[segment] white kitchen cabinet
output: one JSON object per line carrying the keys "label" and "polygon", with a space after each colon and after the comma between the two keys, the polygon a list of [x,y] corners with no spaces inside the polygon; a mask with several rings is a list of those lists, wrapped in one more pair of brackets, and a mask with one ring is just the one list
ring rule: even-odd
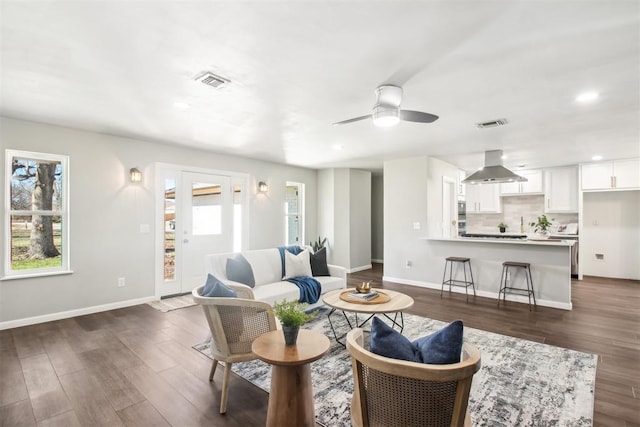
{"label": "white kitchen cabinet", "polygon": [[500,192],[500,185],[496,184],[471,184],[465,185],[466,199],[466,213],[501,213]]}
{"label": "white kitchen cabinet", "polygon": [[582,164],[581,167],[582,176],[581,185],[582,190],[602,190],[625,189],[640,189],[640,159],[636,158],[595,163]]}
{"label": "white kitchen cabinet", "polygon": [[458,171],[457,192],[458,200],[465,200],[465,185],[461,182],[465,179],[466,175],[465,171],[461,170]]}
{"label": "white kitchen cabinet", "polygon": [[578,212],[578,195],[579,191],[578,182],[578,166],[566,166],[546,169],[544,170],[545,202],[545,213],[571,213]]}
{"label": "white kitchen cabinet", "polygon": [[517,174],[527,178],[528,182],[513,182],[500,184],[500,191],[502,196],[534,194],[539,194],[543,193],[543,175],[542,170],[529,170],[525,171],[516,171]]}

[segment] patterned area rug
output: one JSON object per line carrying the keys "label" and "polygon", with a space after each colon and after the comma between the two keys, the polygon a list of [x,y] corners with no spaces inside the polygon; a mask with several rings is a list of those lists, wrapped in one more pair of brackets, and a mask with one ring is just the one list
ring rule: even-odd
{"label": "patterned area rug", "polygon": [[[470,411],[475,426],[592,426],[597,356],[465,327],[464,332],[465,340],[474,343],[481,351],[482,369],[474,376],[470,398]],[[326,334],[332,341],[331,349],[324,357],[312,364],[312,378],[317,421],[326,426],[350,426],[350,403],[353,387],[350,359],[347,350],[335,341],[326,316],[328,310],[324,309],[304,327]],[[270,384],[270,365],[257,360],[235,364],[232,368],[234,372],[268,392]],[[412,340],[441,328],[445,323],[436,320],[405,314],[405,328],[403,334]],[[339,334],[348,330],[343,317],[333,314],[332,318]],[[209,341],[193,347],[210,358]]]}
{"label": "patterned area rug", "polygon": [[166,312],[178,309],[192,306],[197,304],[193,300],[192,294],[190,292],[189,294],[168,298],[162,299],[158,301],[152,301],[147,304],[154,308],[163,312]]}

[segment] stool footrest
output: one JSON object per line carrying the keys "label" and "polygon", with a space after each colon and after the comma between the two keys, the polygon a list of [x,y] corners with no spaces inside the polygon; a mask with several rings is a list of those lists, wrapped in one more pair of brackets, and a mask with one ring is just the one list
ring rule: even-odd
{"label": "stool footrest", "polygon": [[447,280],[442,284],[447,285],[463,287],[474,286],[474,283],[469,281],[455,280]]}

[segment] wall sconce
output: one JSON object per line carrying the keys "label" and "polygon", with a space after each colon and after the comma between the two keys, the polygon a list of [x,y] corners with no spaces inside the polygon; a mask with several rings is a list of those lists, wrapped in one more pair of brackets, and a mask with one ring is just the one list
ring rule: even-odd
{"label": "wall sconce", "polygon": [[261,193],[267,193],[268,191],[268,186],[264,181],[260,181],[258,184],[258,192]]}
{"label": "wall sconce", "polygon": [[136,168],[131,168],[130,171],[130,181],[133,183],[138,183],[142,181],[142,174],[140,170]]}

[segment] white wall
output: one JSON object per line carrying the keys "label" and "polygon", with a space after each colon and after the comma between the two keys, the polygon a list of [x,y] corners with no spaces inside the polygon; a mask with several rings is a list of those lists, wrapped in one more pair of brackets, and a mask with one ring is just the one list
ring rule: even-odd
{"label": "white wall", "polygon": [[[4,322],[151,297],[154,293],[154,233],[139,234],[139,224],[149,224],[153,231],[155,226],[154,163],[158,162],[245,173],[250,174],[250,249],[273,247],[285,242],[284,197],[286,180],[304,183],[307,195],[305,209],[307,213],[305,231],[306,236],[317,236],[316,210],[316,171],[191,149],[5,118],[0,118],[0,139],[4,163],[4,148],[70,155],[71,237],[71,267],[74,273],[70,275],[0,281],[0,322]],[[143,184],[134,186],[128,183],[128,171],[133,166],[143,171]],[[256,197],[255,184],[262,179],[269,184],[269,194]],[[127,286],[116,287],[117,277],[127,277]],[[0,217],[3,223],[6,219],[3,211]],[[4,199],[4,185],[0,193]]]}
{"label": "white wall", "polygon": [[371,220],[372,224],[371,233],[371,253],[372,261],[377,262],[383,262],[384,256],[384,176],[372,176],[371,185]]}
{"label": "white wall", "polygon": [[318,183],[317,200],[318,212],[317,216],[318,226],[318,237],[327,238],[327,261],[332,264],[336,264],[333,259],[334,231],[334,224],[335,222],[333,213],[335,204],[334,201],[334,169],[318,170]]}
{"label": "white wall", "polygon": [[318,217],[320,234],[327,236],[329,243],[329,262],[344,267],[349,271],[371,267],[371,172],[342,168],[319,171],[319,202],[320,208]]}
{"label": "white wall", "polygon": [[[608,192],[583,192],[583,224],[580,233],[579,247],[581,268],[584,275],[640,280],[640,191],[612,191]],[[596,254],[603,254],[604,258],[600,260],[596,258]]]}
{"label": "white wall", "polygon": [[[444,264],[444,258],[455,254],[443,254],[438,251],[438,244],[422,239],[428,236],[441,236],[443,219],[442,198],[442,188],[443,176],[457,179],[457,168],[443,161],[423,156],[384,162],[384,276],[385,280],[418,285],[441,283]],[[414,229],[414,223],[419,223],[420,229]],[[407,261],[411,264],[408,268]]]}
{"label": "white wall", "polygon": [[[426,254],[425,242],[418,239],[426,236],[427,212],[427,170],[428,160],[426,156],[404,159],[384,161],[384,276],[391,278],[401,278],[407,280],[424,280],[427,267],[425,262]],[[413,222],[419,222],[423,229],[417,230],[413,228]],[[412,268],[406,269],[406,261],[412,261]]]}
{"label": "white wall", "polygon": [[350,270],[356,270],[369,269],[371,264],[371,172],[367,171],[350,169],[349,174],[349,186],[350,190],[349,199],[350,212],[349,219],[350,251]]}

